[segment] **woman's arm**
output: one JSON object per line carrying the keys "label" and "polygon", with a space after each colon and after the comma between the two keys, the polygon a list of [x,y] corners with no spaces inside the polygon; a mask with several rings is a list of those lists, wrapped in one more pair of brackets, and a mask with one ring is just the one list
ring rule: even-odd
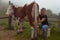
{"label": "woman's arm", "polygon": [[46,18],[42,18],[42,20],[40,20],[41,23],[46,20],[44,19]]}

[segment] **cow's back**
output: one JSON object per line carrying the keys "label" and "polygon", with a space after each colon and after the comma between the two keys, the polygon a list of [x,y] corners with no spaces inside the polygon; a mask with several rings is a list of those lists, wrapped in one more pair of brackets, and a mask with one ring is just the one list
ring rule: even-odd
{"label": "cow's back", "polygon": [[19,7],[15,9],[15,15],[18,19],[18,17],[23,18],[24,17],[23,8],[24,7]]}

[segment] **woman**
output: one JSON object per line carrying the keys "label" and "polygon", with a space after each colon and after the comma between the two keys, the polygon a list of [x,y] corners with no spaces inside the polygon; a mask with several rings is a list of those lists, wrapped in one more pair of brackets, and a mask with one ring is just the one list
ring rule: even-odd
{"label": "woman", "polygon": [[39,20],[40,18],[39,22],[40,20],[39,28],[42,28],[43,30],[43,34],[44,40],[47,40],[47,35],[48,23],[46,12],[46,9],[44,8],[41,9],[41,14],[39,14]]}

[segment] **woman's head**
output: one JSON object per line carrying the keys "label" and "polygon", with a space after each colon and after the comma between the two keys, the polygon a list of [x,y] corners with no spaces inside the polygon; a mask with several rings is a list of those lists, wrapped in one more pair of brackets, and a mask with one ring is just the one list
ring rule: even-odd
{"label": "woman's head", "polygon": [[45,7],[44,9],[43,7],[41,10],[41,15],[45,15],[46,11]]}

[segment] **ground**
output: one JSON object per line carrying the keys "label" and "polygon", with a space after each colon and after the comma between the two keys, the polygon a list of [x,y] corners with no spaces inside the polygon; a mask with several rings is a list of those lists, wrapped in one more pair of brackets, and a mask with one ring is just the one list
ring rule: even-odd
{"label": "ground", "polygon": [[[8,26],[8,20],[6,19],[3,20],[2,18],[0,21],[0,40],[30,40],[30,32],[31,34],[30,26],[28,22],[24,22],[23,24],[24,28],[23,27],[23,32],[17,35],[16,32],[17,31],[11,30],[7,30],[3,28],[9,27]],[[48,40],[60,40],[60,28],[59,27],[55,27],[56,22],[54,22],[54,23],[50,25],[51,31],[50,39],[49,37]],[[41,35],[40,37],[38,33],[38,35],[37,40],[43,40],[43,37]]]}
{"label": "ground", "polygon": [[16,40],[15,37],[16,36],[16,32],[12,30],[5,30],[3,26],[2,28],[0,25],[0,40]]}

